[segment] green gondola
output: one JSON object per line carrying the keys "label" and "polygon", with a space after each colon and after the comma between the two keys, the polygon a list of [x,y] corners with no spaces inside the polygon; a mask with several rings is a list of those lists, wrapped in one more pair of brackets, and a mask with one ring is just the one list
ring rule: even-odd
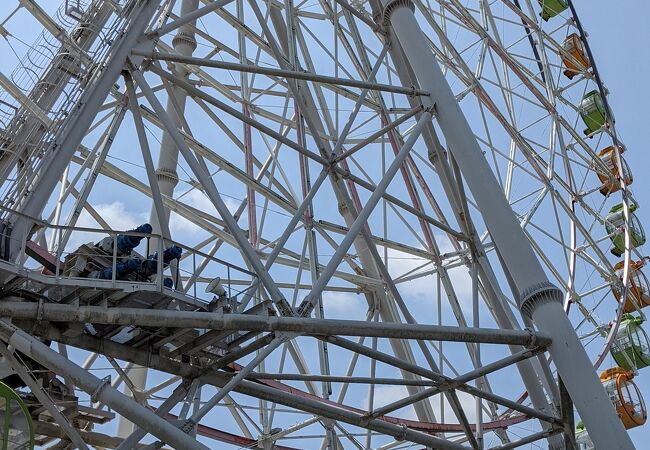
{"label": "green gondola", "polygon": [[575,438],[576,443],[577,447],[577,450],[595,450],[595,447],[582,421],[579,421],[576,427]]}
{"label": "green gondola", "polygon": [[545,21],[547,21],[551,18],[559,14],[568,8],[568,4],[566,0],[538,0],[538,2],[542,8],[541,18]]}
{"label": "green gondola", "polygon": [[642,327],[643,319],[626,313],[622,318],[620,326],[615,339],[614,344],[611,349],[611,353],[618,366],[624,369],[632,371],[650,366],[650,341],[645,331]]}
{"label": "green gondola", "polygon": [[29,412],[25,404],[12,388],[1,382],[0,383],[0,399],[4,415],[2,425],[1,450],[17,449],[28,450],[33,450],[35,446],[34,426]]}
{"label": "green gondola", "polygon": [[[625,234],[624,225],[623,202],[613,206],[604,221],[605,226],[613,245],[611,252],[618,257],[622,256],[625,251]],[[629,208],[630,212],[630,241],[631,249],[643,245],[646,241],[644,230],[638,218],[633,212],[637,209],[637,205],[632,203]]]}
{"label": "green gondola", "polygon": [[592,90],[583,97],[579,107],[579,112],[587,128],[584,130],[584,134],[587,135],[594,133],[602,128],[605,123],[607,118],[604,103],[599,91],[595,90]]}

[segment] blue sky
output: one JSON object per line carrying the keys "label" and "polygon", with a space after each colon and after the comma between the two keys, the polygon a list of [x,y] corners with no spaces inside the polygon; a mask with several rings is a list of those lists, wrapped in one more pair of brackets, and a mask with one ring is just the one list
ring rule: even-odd
{"label": "blue sky", "polygon": [[[590,36],[590,42],[601,74],[610,92],[609,98],[617,120],[617,129],[628,150],[626,156],[635,176],[635,181],[632,188],[641,207],[638,213],[640,219],[650,227],[650,199],[645,200],[649,193],[650,181],[644,175],[643,171],[650,160],[645,137],[646,122],[650,117],[645,106],[650,104],[650,95],[644,83],[650,74],[650,65],[646,43],[650,41],[650,33],[645,23],[650,14],[650,4],[640,1],[623,3],[617,8],[606,7],[602,1],[597,7],[592,3],[577,0],[576,7],[585,27]],[[639,449],[643,449],[650,436],[648,427],[633,429],[631,433]],[[638,376],[638,383],[646,393],[646,397],[650,397],[650,368]],[[59,1],[41,2],[46,5],[59,3]],[[138,218],[144,221],[146,217]]]}
{"label": "blue sky", "polygon": [[[637,214],[648,230],[650,224],[650,178],[646,172],[650,166],[650,153],[648,147],[648,127],[650,120],[650,90],[646,87],[650,77],[650,54],[648,47],[650,40],[650,29],[647,25],[647,20],[650,15],[650,3],[645,1],[605,2],[592,2],[576,1],[578,13],[589,36],[589,40],[598,68],[605,83],[610,92],[609,101],[616,115],[616,128],[627,148],[626,156],[634,175],[632,190],[641,207]],[[647,449],[650,445],[650,429],[646,426],[629,431],[639,449]],[[637,378],[637,383],[645,394],[647,400],[650,390],[650,373],[641,372]]]}

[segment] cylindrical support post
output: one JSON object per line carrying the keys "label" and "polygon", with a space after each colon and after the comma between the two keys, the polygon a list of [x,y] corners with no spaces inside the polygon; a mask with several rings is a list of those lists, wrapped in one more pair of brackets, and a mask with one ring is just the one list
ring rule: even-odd
{"label": "cylindrical support post", "polygon": [[[178,178],[176,171],[178,160],[179,151],[168,131],[164,131],[162,138],[156,173],[159,188],[163,197],[172,197]],[[179,29],[172,41],[174,51],[183,56],[191,56],[197,45],[193,30],[194,22],[190,22]],[[178,127],[181,123],[181,116],[185,110],[187,95],[186,90],[172,85],[169,91],[170,95],[167,101],[166,110],[173,122]],[[198,9],[198,0],[183,0],[181,7],[181,18]],[[150,222],[153,228],[153,233],[161,234],[161,226],[156,212],[153,207],[150,214]],[[189,73],[183,64],[177,64],[171,69],[174,74],[184,79],[188,79]],[[166,220],[169,220],[169,209],[165,208],[164,215]]]}
{"label": "cylindrical support post", "polygon": [[58,304],[2,301],[0,305],[0,317],[8,317],[14,319],[39,320],[55,322],[125,325],[136,324],[147,327],[198,328],[216,330],[259,331],[297,333],[320,336],[336,335],[341,336],[361,336],[399,339],[436,340],[442,341],[516,345],[529,347],[546,346],[552,342],[550,336],[540,333],[532,333],[525,331],[482,328],[478,329],[453,326],[445,326],[388,322],[374,322],[346,320],[267,316],[243,314],[222,314],[210,312],[142,309],[136,308],[106,308],[102,306],[82,306]]}
{"label": "cylindrical support post", "polygon": [[435,104],[436,120],[444,135],[447,144],[458,164],[471,191],[492,239],[499,251],[504,268],[514,282],[514,292],[523,314],[531,317],[538,329],[555,337],[549,349],[559,373],[564,379],[568,390],[595,444],[600,448],[633,449],[633,445],[604,390],[601,385],[590,361],[562,307],[563,293],[550,283],[497,181],[455,96],[433,54],[414,14],[413,5],[409,0],[382,0],[384,7],[384,23],[389,23],[407,57],[421,88],[429,92],[430,97],[422,99],[425,105],[429,102]]}
{"label": "cylindrical support post", "polygon": [[621,421],[615,411],[612,403],[605,392],[581,343],[577,337],[573,328],[560,305],[556,303],[544,303],[535,309],[532,316],[533,321],[539,329],[553,336],[553,341],[548,349],[570,396],[573,401],[580,416],[597,448],[631,450],[635,448]]}

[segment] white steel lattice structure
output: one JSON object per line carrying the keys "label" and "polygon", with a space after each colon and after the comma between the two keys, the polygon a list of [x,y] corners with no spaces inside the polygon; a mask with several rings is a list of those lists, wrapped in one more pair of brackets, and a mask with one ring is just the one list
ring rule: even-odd
{"label": "white steel lattice structure", "polygon": [[[634,449],[594,369],[608,369],[621,318],[645,306],[641,278],[643,232],[632,213],[639,205],[628,187],[631,177],[595,63],[572,1],[286,0],[64,0],[58,9],[37,0],[8,0],[0,11],[3,54],[16,56],[16,69],[0,72],[0,169],[2,195],[0,235],[0,345],[2,378],[26,404],[36,445],[43,448],[314,449],[362,448],[509,449],[532,443],[551,449],[575,448],[574,407],[598,449]],[[6,408],[13,448],[30,448],[30,430],[20,408]],[[622,365],[638,367],[625,352]]]}

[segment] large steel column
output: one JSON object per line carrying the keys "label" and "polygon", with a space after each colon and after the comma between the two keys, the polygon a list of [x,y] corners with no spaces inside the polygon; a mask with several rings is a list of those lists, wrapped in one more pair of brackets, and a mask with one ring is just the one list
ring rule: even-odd
{"label": "large steel column", "polygon": [[[178,182],[177,170],[179,150],[169,133],[165,130],[163,133],[156,172],[156,176],[161,196],[172,198],[175,187]],[[192,56],[197,44],[193,30],[196,21],[191,21],[179,28],[172,41],[174,50],[184,56]],[[180,127],[181,121],[180,117],[184,114],[187,97],[185,90],[174,85],[169,90],[169,97],[167,101],[166,110],[176,127]],[[152,233],[165,236],[163,230],[167,230],[169,226],[163,226],[159,220],[162,216],[168,225],[170,214],[169,208],[165,208],[161,216],[157,213],[155,204],[152,204],[149,222],[152,226]],[[135,389],[144,390],[148,373],[148,369],[135,365],[127,373]],[[135,429],[134,424],[120,416],[117,436],[126,437],[132,434]],[[198,9],[198,0],[182,0],[180,18]],[[189,72],[184,65],[178,64],[171,69],[174,74],[184,79],[189,78]],[[157,248],[157,243],[152,239],[152,248]]]}
{"label": "large steel column", "polygon": [[562,307],[563,293],[550,283],[497,182],[465,117],[430,48],[414,14],[411,1],[405,0],[382,0],[384,7],[384,19],[391,27],[412,66],[421,88],[430,92],[430,98],[422,100],[434,103],[437,121],[471,191],[493,240],[499,250],[506,271],[512,276],[522,314],[532,318],[538,329],[555,337],[549,349],[559,373],[566,381],[566,386],[595,444],[601,449],[635,449],[596,375],[592,365]]}
{"label": "large steel column", "polygon": [[[486,297],[486,301],[500,327],[506,329],[518,329],[517,321],[508,303],[500,301],[503,296],[485,256],[479,256],[478,261],[480,267],[479,276],[489,293]],[[542,385],[530,361],[526,360],[517,364],[517,368],[534,407],[539,410],[552,414],[553,410],[547,399]],[[409,62],[406,58],[403,50],[394,36],[388,35],[385,40],[390,44],[390,54],[401,82],[406,86],[412,86],[417,84]],[[453,186],[455,182],[447,163],[436,156],[433,161],[439,174],[441,183],[450,201],[457,195]],[[425,142],[430,155],[443,154],[442,149],[438,150],[441,145],[432,123],[424,131]],[[464,225],[465,232],[474,235],[471,218],[464,218],[455,212],[459,224]],[[483,248],[477,235],[473,239],[479,254],[484,254]],[[420,98],[408,99],[412,107],[420,104]],[[381,5],[377,7],[373,6],[373,12],[376,17],[380,17]],[[561,444],[550,443],[552,449],[561,448]],[[558,437],[552,437],[548,440],[561,441]],[[511,352],[515,353],[519,350],[512,347]],[[443,286],[449,280],[442,279]],[[456,207],[463,209],[462,204]],[[541,426],[548,426],[543,422]]]}

